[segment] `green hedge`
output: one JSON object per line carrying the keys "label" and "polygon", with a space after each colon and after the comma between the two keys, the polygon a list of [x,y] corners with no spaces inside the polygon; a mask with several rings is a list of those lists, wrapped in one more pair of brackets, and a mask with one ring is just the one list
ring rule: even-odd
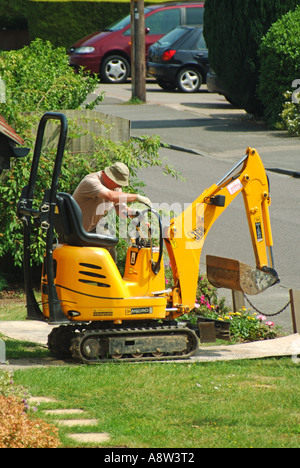
{"label": "green hedge", "polygon": [[50,41],[55,46],[62,46],[68,49],[74,42],[88,34],[107,26],[118,19],[130,13],[130,3],[110,2],[87,2],[83,1],[67,2],[38,2],[28,1],[28,24],[31,39],[39,38]]}
{"label": "green hedge", "polygon": [[[210,63],[222,82],[225,89],[233,101],[250,113],[261,114],[263,110],[261,101],[257,96],[257,89],[259,73],[259,63],[258,52],[262,37],[266,34],[273,22],[290,10],[294,10],[300,1],[298,0],[206,0],[204,23],[204,33],[209,52]],[[272,87],[272,82],[267,84]]]}
{"label": "green hedge", "polygon": [[[91,33],[107,26],[127,15],[130,14],[130,0],[108,1],[79,1],[75,0],[71,1],[43,1],[29,0],[27,17],[31,39],[40,38],[48,40],[55,46],[62,46],[68,49],[74,42]],[[165,3],[161,0],[148,1],[144,5],[156,3]]]}
{"label": "green hedge", "polygon": [[[130,0],[123,0],[115,1],[105,0],[103,1],[91,0],[1,0],[0,9],[0,25],[11,29],[29,28],[30,39],[33,40],[40,38],[44,40],[48,40],[56,47],[62,46],[68,49],[74,42],[91,33],[107,26],[130,13]],[[144,5],[156,3],[166,3],[162,0],[150,0]]]}
{"label": "green hedge", "polygon": [[279,121],[279,116],[283,109],[283,105],[286,99],[284,95],[287,91],[292,91],[292,85],[293,81],[300,78],[300,62],[299,58],[300,44],[300,6],[295,11],[288,13],[275,23],[272,26],[262,41],[259,53],[261,64],[260,78],[258,90],[259,96],[264,106],[264,117],[272,127]]}
{"label": "green hedge", "polygon": [[1,0],[0,7],[0,22],[1,28],[12,29],[19,29],[26,28],[27,26],[26,11],[28,0]]}

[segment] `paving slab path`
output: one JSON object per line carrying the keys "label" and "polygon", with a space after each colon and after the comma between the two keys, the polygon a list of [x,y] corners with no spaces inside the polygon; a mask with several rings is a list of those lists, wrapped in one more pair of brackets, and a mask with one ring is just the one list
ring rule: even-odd
{"label": "paving slab path", "polygon": [[[53,409],[46,409],[41,411],[46,415],[58,416],[69,416],[69,419],[58,419],[54,421],[55,425],[69,427],[70,429],[74,427],[79,428],[98,425],[98,420],[93,418],[81,418],[80,415],[85,415],[85,411],[79,408],[65,408]],[[76,432],[67,433],[67,437],[79,443],[99,444],[110,441],[111,436],[106,432],[90,432],[86,433]],[[42,403],[60,403],[57,399],[51,397],[39,396],[31,396],[30,401],[38,405]]]}
{"label": "paving slab path", "polygon": [[[187,360],[176,362],[195,362],[220,361],[247,359],[252,359],[281,356],[290,356],[297,360],[297,356],[300,355],[300,334],[291,334],[291,335],[271,340],[230,345],[212,346],[200,346],[196,354]],[[33,321],[16,321],[12,322],[0,321],[0,333],[10,338],[27,340],[35,342],[46,346],[48,337],[52,327],[46,323]],[[0,364],[0,369],[13,369],[31,366],[51,366],[74,365],[71,361],[63,361],[51,357],[46,358],[37,358],[10,360],[8,364]]]}

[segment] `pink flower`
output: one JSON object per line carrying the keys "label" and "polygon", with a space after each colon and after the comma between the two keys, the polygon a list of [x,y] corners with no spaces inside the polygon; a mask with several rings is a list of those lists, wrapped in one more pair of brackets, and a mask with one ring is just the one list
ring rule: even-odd
{"label": "pink flower", "polygon": [[258,314],[257,319],[261,322],[266,320],[266,317],[263,315],[259,315]]}
{"label": "pink flower", "polygon": [[205,297],[203,294],[200,299],[201,304],[205,304]]}
{"label": "pink flower", "polygon": [[208,309],[211,309],[211,306],[209,302],[208,301],[206,305]]}
{"label": "pink flower", "polygon": [[265,323],[267,324],[266,325],[270,327],[274,327],[274,322],[270,321]]}
{"label": "pink flower", "polygon": [[169,284],[169,281],[166,277],[165,280],[166,284]]}

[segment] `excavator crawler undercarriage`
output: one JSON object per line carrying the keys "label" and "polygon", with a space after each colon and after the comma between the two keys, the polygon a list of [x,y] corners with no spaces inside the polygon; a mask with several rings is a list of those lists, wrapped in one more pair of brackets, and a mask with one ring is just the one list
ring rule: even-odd
{"label": "excavator crawler undercarriage", "polygon": [[114,324],[106,323],[97,327],[93,324],[87,325],[82,324],[64,325],[53,329],[48,338],[48,347],[53,354],[67,358],[72,358],[77,362],[91,364],[114,360],[120,360],[129,362],[140,361],[167,360],[174,360],[188,358],[196,352],[199,340],[195,332],[187,327],[178,326],[175,322],[167,325],[150,322],[132,323],[120,326],[116,329]]}

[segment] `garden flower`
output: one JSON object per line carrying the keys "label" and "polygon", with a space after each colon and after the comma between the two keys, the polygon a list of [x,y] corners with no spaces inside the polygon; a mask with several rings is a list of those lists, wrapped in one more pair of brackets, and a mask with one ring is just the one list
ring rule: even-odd
{"label": "garden flower", "polygon": [[274,327],[274,322],[270,321],[265,323],[267,324],[266,325],[270,327]]}
{"label": "garden flower", "polygon": [[266,317],[265,316],[260,314],[260,315],[257,316],[257,319],[261,322],[266,320]]}

